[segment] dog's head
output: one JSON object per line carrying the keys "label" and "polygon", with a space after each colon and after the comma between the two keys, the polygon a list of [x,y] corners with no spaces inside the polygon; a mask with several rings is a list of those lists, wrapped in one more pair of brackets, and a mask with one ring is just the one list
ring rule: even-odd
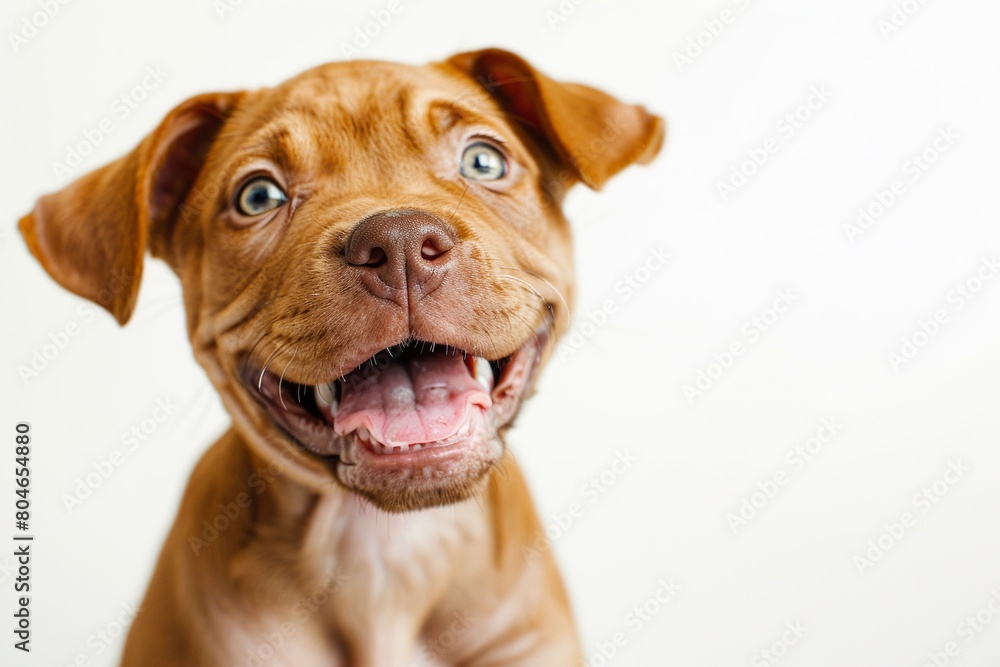
{"label": "dog's head", "polygon": [[194,353],[219,391],[241,434],[267,460],[284,460],[289,475],[317,487],[335,480],[388,510],[401,511],[459,500],[472,494],[504,452],[500,434],[516,412],[572,303],[570,231],[559,207],[565,189],[579,181],[595,189],[628,164],[653,159],[663,139],[662,120],[589,87],[553,81],[511,53],[493,49],[464,54],[424,67],[375,62],[348,62],[320,66],[272,89],[196,96],[177,107],[133,152],[42,199],[19,225],[34,255],[59,284],[106,307],[123,324],[133,312],[145,250],[167,262],[180,277]]}

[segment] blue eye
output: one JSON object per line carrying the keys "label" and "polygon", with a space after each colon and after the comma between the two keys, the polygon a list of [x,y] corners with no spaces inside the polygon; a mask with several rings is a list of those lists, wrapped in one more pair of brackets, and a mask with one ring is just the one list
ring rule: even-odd
{"label": "blue eye", "polygon": [[507,172],[506,162],[501,152],[490,144],[483,142],[475,142],[467,147],[463,152],[460,165],[460,174],[466,178],[476,181],[489,181],[501,179]]}
{"label": "blue eye", "polygon": [[237,196],[236,207],[241,214],[252,217],[262,214],[277,208],[287,202],[287,197],[281,188],[271,179],[264,177],[256,177],[242,187]]}

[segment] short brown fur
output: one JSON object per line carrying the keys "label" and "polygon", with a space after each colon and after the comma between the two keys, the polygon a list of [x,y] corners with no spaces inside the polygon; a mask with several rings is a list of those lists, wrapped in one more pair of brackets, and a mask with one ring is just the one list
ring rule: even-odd
{"label": "short brown fur", "polygon": [[[665,134],[661,119],[589,87],[552,81],[515,54],[489,48],[423,67],[361,61],[323,65],[269,90],[201,95],[181,104],[132,153],[41,199],[19,225],[30,249],[54,279],[68,289],[107,308],[123,325],[134,311],[145,251],[168,262],[181,280],[191,345],[233,418],[233,427],[203,457],[193,474],[125,648],[122,664],[131,667],[235,665],[580,665],[582,658],[563,585],[549,551],[533,549],[540,528],[524,481],[501,441],[429,482],[388,476],[317,455],[298,445],[253,398],[240,377],[247,363],[280,370],[283,380],[308,385],[325,382],[383,349],[406,339],[432,340],[494,359],[511,354],[551,319],[552,342],[565,327],[573,298],[570,229],[559,208],[564,191],[576,181],[597,189],[628,164],[652,160]],[[416,298],[413,284],[378,299],[363,287],[357,270],[342,260],[347,239],[359,219],[385,209],[419,209],[454,227],[455,262],[443,282]],[[461,180],[454,159],[469,132],[487,133],[504,143],[517,177],[497,190]],[[232,212],[234,189],[253,170],[264,170],[288,187],[290,203],[263,222],[245,226]],[[240,509],[214,537],[204,527],[235,506]]]}

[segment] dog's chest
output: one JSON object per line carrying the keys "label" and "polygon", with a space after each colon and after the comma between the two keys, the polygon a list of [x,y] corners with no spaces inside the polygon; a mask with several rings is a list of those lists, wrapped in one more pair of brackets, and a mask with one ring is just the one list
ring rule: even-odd
{"label": "dog's chest", "polygon": [[471,586],[468,562],[482,563],[482,549],[489,542],[482,509],[473,501],[436,509],[404,514],[388,514],[370,507],[346,511],[342,506],[333,519],[332,542],[321,561],[326,572],[336,572],[337,585],[328,607],[329,622],[351,647],[350,653],[372,665],[413,664],[429,667],[450,664],[447,659],[472,639],[470,628],[478,620],[477,611],[457,602]]}

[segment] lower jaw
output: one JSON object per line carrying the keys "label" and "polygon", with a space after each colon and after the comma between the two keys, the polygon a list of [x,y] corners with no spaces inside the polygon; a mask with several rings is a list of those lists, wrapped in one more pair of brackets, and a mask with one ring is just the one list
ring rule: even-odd
{"label": "lower jaw", "polygon": [[343,452],[341,458],[363,459],[365,463],[387,469],[403,467],[418,467],[424,465],[443,463],[461,456],[475,448],[477,441],[478,422],[484,421],[484,416],[478,412],[470,415],[470,428],[464,432],[435,442],[411,445],[408,451],[385,451],[389,448],[374,442],[364,441],[355,436],[350,444],[354,457],[345,456],[349,452]]}
{"label": "lower jaw", "polygon": [[490,442],[499,440],[496,430],[490,423],[492,419],[491,412],[472,407],[467,424],[456,434],[435,442],[410,445],[409,451],[386,451],[388,447],[363,439],[352,433],[338,459],[345,465],[364,465],[383,471],[406,469],[425,470],[428,466],[439,467],[454,465],[467,457],[475,457],[481,454],[489,454]]}
{"label": "lower jaw", "polygon": [[487,427],[488,414],[482,414],[473,418],[474,427],[467,433],[446,444],[430,446],[417,451],[387,454],[376,453],[372,447],[354,438],[345,447],[341,455],[331,459],[332,470],[343,486],[367,499],[381,509],[390,512],[409,512],[459,502],[474,496],[484,485],[489,473],[504,455],[505,448],[499,434]]}
{"label": "lower jaw", "polygon": [[[547,332],[536,336],[520,383],[514,386],[502,383],[492,392],[493,405],[487,409],[471,404],[467,429],[461,428],[453,435],[435,442],[421,444],[418,450],[409,444],[410,451],[387,451],[386,447],[363,441],[357,431],[330,439],[332,427],[310,424],[293,414],[276,411],[275,398],[263,402],[271,420],[282,433],[280,437],[322,463],[344,487],[370,500],[380,508],[393,512],[410,511],[464,500],[481,488],[491,468],[502,459],[505,449],[499,432],[512,420],[533,377],[547,338]],[[261,402],[260,376],[243,377],[245,385],[257,402]]]}
{"label": "lower jaw", "polygon": [[286,427],[271,417],[273,437],[266,438],[279,447],[293,447],[322,466],[339,487],[366,500],[379,509],[391,513],[411,512],[465,501],[479,493],[484,487],[491,471],[503,459],[505,448],[500,433],[503,428],[496,410],[501,407],[504,414],[512,414],[518,406],[494,404],[490,410],[473,409],[467,433],[435,443],[426,443],[419,451],[378,453],[372,444],[363,443],[354,432],[341,438],[338,453],[324,455],[305,445]]}

